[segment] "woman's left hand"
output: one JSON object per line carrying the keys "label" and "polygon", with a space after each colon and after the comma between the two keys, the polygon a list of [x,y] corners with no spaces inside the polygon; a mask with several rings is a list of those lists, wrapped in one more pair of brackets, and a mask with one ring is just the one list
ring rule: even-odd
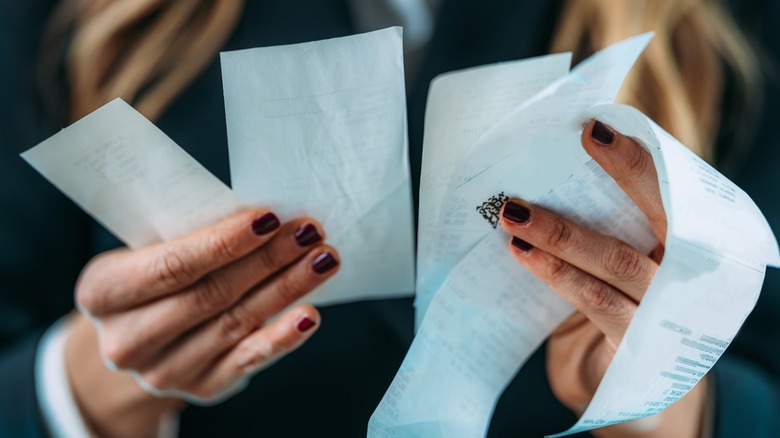
{"label": "woman's left hand", "polygon": [[[501,227],[512,235],[510,250],[515,259],[576,308],[577,312],[558,327],[550,337],[547,349],[547,372],[553,392],[564,405],[580,415],[592,398],[642,298],[658,268],[662,256],[667,226],[656,173],[650,154],[634,142],[599,122],[592,122],[583,129],[582,143],[586,151],[620,186],[648,218],[660,244],[650,255],[644,254],[623,241],[589,230],[558,215],[519,199],[512,199],[505,204],[501,213]],[[593,431],[600,436],[699,436],[706,389],[706,378],[687,395],[663,412],[647,420],[653,427],[631,428],[630,423]]]}

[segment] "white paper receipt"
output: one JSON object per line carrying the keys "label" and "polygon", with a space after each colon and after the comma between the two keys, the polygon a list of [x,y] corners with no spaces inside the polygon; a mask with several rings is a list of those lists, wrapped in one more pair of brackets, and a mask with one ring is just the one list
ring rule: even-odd
{"label": "white paper receipt", "polygon": [[[416,293],[417,335],[396,377],[368,423],[369,437],[472,437],[485,435],[497,399],[527,359],[574,309],[543,283],[522,268],[507,254],[507,236],[497,225],[499,208],[508,196],[528,199],[594,230],[624,240],[645,253],[658,244],[645,217],[618,186],[580,147],[581,127],[595,117],[633,139],[652,153],[668,223],[664,258],[589,406],[575,425],[557,437],[656,414],[688,393],[723,354],[757,301],[767,265],[780,266],[777,241],[761,212],[745,193],[635,109],[613,103],[622,81],[653,35],[644,34],[605,49],[568,72],[569,53],[451,73],[434,81],[429,95],[422,174]],[[342,270],[307,301],[322,304],[410,295],[415,286],[412,218],[401,29],[391,29],[312,43],[229,52],[222,55],[231,172],[235,193],[125,102],[116,99],[21,155],[28,163],[133,249],[187,234],[250,206],[270,207],[284,220],[305,214],[320,220],[342,259]]]}
{"label": "white paper receipt", "polygon": [[241,208],[241,203],[229,188],[177,145],[154,125],[122,100],[116,99],[21,155],[34,168],[131,248],[138,248],[180,236],[213,224]]}
{"label": "white paper receipt", "polygon": [[[645,252],[657,244],[645,217],[615,183],[582,149],[580,138],[583,124],[596,117],[649,149],[657,170],[668,226],[664,258],[629,327],[591,403],[577,423],[558,437],[652,415],[684,396],[708,372],[733,339],[758,298],[767,265],[780,265],[777,242],[762,214],[746,194],[634,108],[611,104],[626,73],[652,36],[640,35],[595,54],[561,79],[517,107],[473,142],[457,167],[452,165],[438,178],[449,182],[445,190],[420,186],[434,206],[427,206],[437,226],[419,261],[417,311],[422,321],[404,362],[369,423],[369,437],[472,437],[485,435],[497,399],[526,360],[574,309],[507,255],[508,235],[492,226],[505,196],[525,198],[597,231],[622,239]],[[439,155],[448,145],[426,140],[426,157]],[[433,89],[430,98],[447,95],[446,89]],[[423,163],[423,169],[435,169],[437,163]],[[470,80],[479,81],[479,75],[471,74]]]}
{"label": "white paper receipt", "polygon": [[397,27],[344,38],[278,47],[260,48],[222,53],[222,60],[232,185],[237,194],[251,204],[271,207],[283,220],[307,214],[322,222],[330,242],[337,248],[342,260],[340,273],[315,292],[312,298],[314,303],[345,301],[369,295],[374,298],[411,296],[414,288],[414,256],[410,176],[408,152],[401,29]]}
{"label": "white paper receipt", "polygon": [[120,99],[113,101],[23,154],[22,158],[133,249],[183,235],[209,225],[244,207],[259,206],[271,208],[285,221],[304,214],[323,222],[328,241],[338,249],[343,263],[339,273],[304,300],[321,304],[412,295],[414,287],[413,223],[406,125],[406,112],[400,28],[311,43],[225,53],[222,57],[232,180],[235,193],[203,167],[149,121]]}

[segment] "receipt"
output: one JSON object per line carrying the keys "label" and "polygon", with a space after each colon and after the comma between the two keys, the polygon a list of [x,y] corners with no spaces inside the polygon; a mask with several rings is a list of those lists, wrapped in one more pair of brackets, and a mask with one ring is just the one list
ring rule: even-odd
{"label": "receipt", "polygon": [[767,264],[780,265],[777,243],[763,216],[746,194],[637,111],[610,103],[625,74],[650,38],[644,34],[602,51],[506,116],[471,145],[441,202],[438,229],[431,246],[440,249],[423,262],[419,275],[432,299],[412,345],[398,373],[369,422],[369,437],[469,437],[485,435],[497,398],[530,355],[573,309],[549,288],[514,261],[507,252],[508,235],[490,225],[491,215],[499,211],[477,211],[503,195],[525,198],[592,229],[625,240],[641,251],[649,251],[656,243],[646,218],[603,170],[581,148],[580,137],[583,124],[596,117],[639,142],[652,153],[669,222],[665,256],[622,341],[594,397],[579,421],[560,436],[656,414],[688,392],[720,357],[755,304]]}
{"label": "receipt", "polygon": [[[567,76],[558,80],[505,115],[503,120],[471,144],[457,171],[450,175],[448,190],[426,193],[427,187],[421,185],[421,200],[425,196],[440,207],[434,238],[427,245],[431,249],[419,255],[416,297],[416,319],[419,324],[427,309],[427,304],[441,285],[452,267],[490,231],[481,215],[474,214],[477,207],[501,193],[507,185],[502,184],[503,179],[533,174],[534,178],[530,183],[522,182],[524,199],[535,199],[570,176],[588,157],[581,147],[574,150],[562,150],[565,144],[539,143],[532,135],[558,129],[562,122],[562,115],[593,106],[613,101],[626,74],[652,36],[642,35],[602,51],[582,63]],[[518,148],[524,148],[523,160],[500,161],[512,153],[518,154]],[[482,174],[483,170],[497,165],[507,171],[503,172]],[[449,145],[442,142],[432,143],[428,145],[437,150],[446,150]],[[491,175],[496,175],[493,184],[480,183]],[[476,176],[477,180],[465,187],[460,186]],[[481,191],[464,196],[464,190]],[[554,163],[542,168],[540,163]],[[527,147],[534,144],[539,147]]]}
{"label": "receipt", "polygon": [[[427,102],[423,151],[418,219],[417,263],[418,273],[423,271],[429,258],[434,236],[436,232],[441,204],[457,168],[463,160],[470,146],[495,123],[519,105],[545,88],[555,80],[568,73],[571,57],[570,52],[539,57],[520,61],[502,63],[474,68],[438,76],[431,84]],[[418,291],[415,298],[416,316],[418,326],[433,294],[422,292],[424,285],[418,283]]]}
{"label": "receipt", "polygon": [[131,248],[138,248],[183,235],[212,224],[240,209],[242,204],[229,188],[177,145],[161,131],[124,101],[116,99],[20,155],[33,167],[82,208]]}
{"label": "receipt", "polygon": [[268,206],[284,219],[307,214],[322,222],[331,243],[339,250],[342,261],[340,273],[312,294],[312,302],[338,302],[368,297],[383,298],[412,295],[414,287],[414,256],[411,199],[401,29],[397,27],[355,36],[301,44],[227,52],[221,56],[223,74],[232,185],[237,194],[249,204]]}
{"label": "receipt", "polygon": [[205,169],[148,120],[118,98],[23,154],[25,160],[132,249],[181,236],[212,224],[244,207],[259,206],[272,208],[283,220],[307,214],[323,222],[328,241],[339,250],[342,264],[340,272],[304,300],[319,304],[410,295],[414,287],[413,221],[406,126],[406,112],[400,27],[313,43],[223,53],[222,58],[233,191]]}
{"label": "receipt", "polygon": [[668,223],[664,258],[631,323],[592,401],[578,422],[561,436],[655,414],[683,396],[709,371],[731,342],[757,301],[767,265],[780,267],[777,241],[763,215],[747,194],[686,148],[647,117],[630,107],[611,105],[592,109],[584,114],[582,121],[598,118],[646,147],[651,153],[655,162]]}

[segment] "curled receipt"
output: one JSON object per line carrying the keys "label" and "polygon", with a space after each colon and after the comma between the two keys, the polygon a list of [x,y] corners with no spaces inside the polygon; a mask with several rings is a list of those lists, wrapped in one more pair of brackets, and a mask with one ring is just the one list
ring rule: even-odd
{"label": "curled receipt", "polygon": [[[504,196],[524,198],[597,231],[620,238],[646,253],[657,244],[646,218],[616,184],[582,149],[580,138],[583,125],[595,117],[636,141],[652,153],[668,223],[664,258],[588,408],[575,425],[557,437],[657,414],[687,393],[707,373],[723,353],[756,303],[767,265],[780,266],[777,242],[763,215],[744,192],[634,108],[611,104],[626,73],[652,36],[642,34],[598,53],[515,109],[475,141],[451,177],[448,189],[428,198],[438,204],[438,226],[426,252],[427,259],[419,260],[417,312],[424,316],[404,362],[369,423],[369,437],[471,437],[484,435],[499,396],[526,360],[573,310],[562,298],[514,261],[507,252],[508,235],[489,222]],[[447,146],[434,143],[426,146],[438,148]]]}

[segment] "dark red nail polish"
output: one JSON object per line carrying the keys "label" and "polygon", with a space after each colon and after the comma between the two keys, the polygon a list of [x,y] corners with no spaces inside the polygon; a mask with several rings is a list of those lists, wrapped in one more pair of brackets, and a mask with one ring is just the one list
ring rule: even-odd
{"label": "dark red nail polish", "polygon": [[312,264],[312,267],[315,272],[319,274],[323,274],[328,271],[338,266],[339,262],[328,252],[324,252],[315,258]]}
{"label": "dark red nail polish", "polygon": [[600,145],[605,146],[610,146],[613,144],[615,137],[614,133],[602,123],[598,121],[596,121],[593,127],[591,135]]}
{"label": "dark red nail polish", "polygon": [[511,242],[512,246],[513,246],[523,252],[527,252],[534,248],[531,244],[517,237],[513,236]]}
{"label": "dark red nail polish", "polygon": [[280,227],[280,222],[277,216],[273,213],[267,212],[254,220],[251,225],[252,231],[257,235],[264,235],[269,233]]}
{"label": "dark red nail polish", "polygon": [[319,234],[316,227],[310,223],[305,223],[295,232],[294,237],[299,246],[308,246],[313,244],[322,240],[322,238]]}
{"label": "dark red nail polish", "polygon": [[296,328],[301,332],[305,332],[307,331],[316,325],[316,323],[312,320],[305,316],[297,323]]}
{"label": "dark red nail polish", "polygon": [[531,216],[531,211],[526,207],[511,201],[510,201],[505,204],[503,212],[503,217],[508,220],[519,224],[523,224],[529,220]]}

